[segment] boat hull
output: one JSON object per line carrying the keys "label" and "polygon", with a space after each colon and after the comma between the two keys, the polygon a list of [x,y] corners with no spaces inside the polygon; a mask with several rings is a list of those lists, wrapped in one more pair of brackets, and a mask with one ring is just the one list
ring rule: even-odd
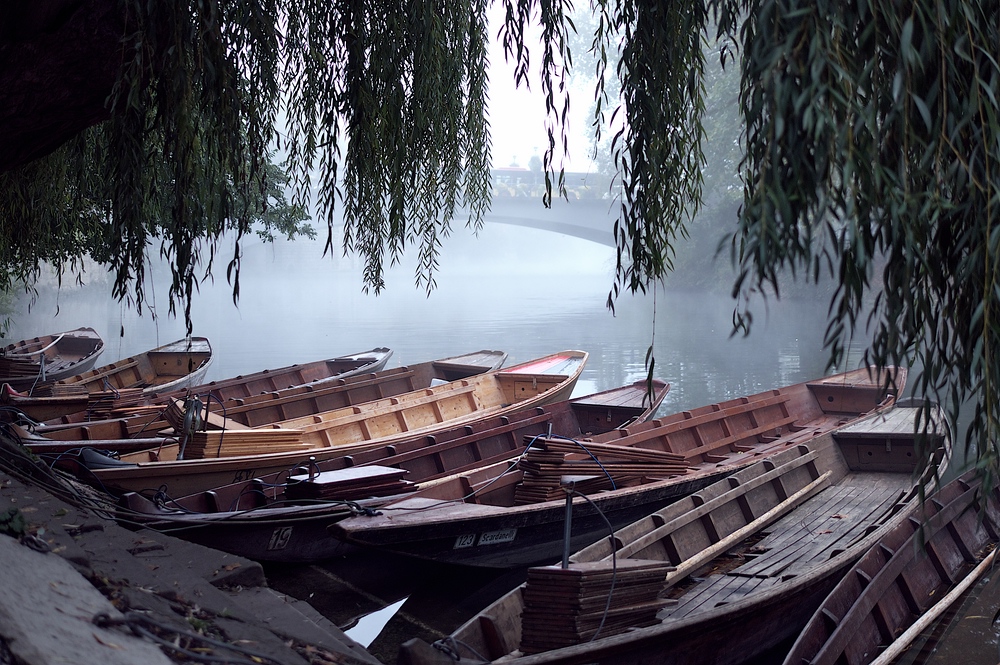
{"label": "boat hull", "polygon": [[[104,349],[104,341],[94,329],[83,327],[71,331],[24,340],[5,346],[0,357],[0,384],[6,383],[15,391],[29,390],[36,385],[48,384],[90,370]],[[41,376],[42,367],[37,359],[44,353],[46,367],[44,381]]]}
{"label": "boat hull", "polygon": [[[491,568],[516,568],[559,559],[564,551],[565,503],[558,503],[539,510],[514,512],[500,511],[489,512],[489,506],[483,506],[484,515],[470,517],[464,510],[460,520],[452,521],[445,518],[439,521],[386,529],[365,530],[357,527],[370,518],[360,516],[352,519],[352,523],[346,531],[340,522],[330,524],[333,536],[356,545],[442,563]],[[617,530],[731,473],[735,469],[721,468],[715,472],[687,482],[668,484],[607,497],[595,496],[588,502],[581,498],[573,500],[572,531],[569,552],[576,551],[608,534],[608,522]],[[406,506],[418,511],[422,503],[411,501]],[[427,507],[438,503],[433,499],[427,499]]]}
{"label": "boat hull", "polygon": [[[586,497],[574,498],[570,552],[592,543],[609,533],[603,514],[616,529],[758,461],[761,457],[808,441],[891,404],[879,382],[861,380],[858,371],[818,381],[798,384],[665,417],[630,429],[625,437],[601,436],[579,442],[583,448],[595,443],[608,444],[607,455],[613,459],[613,450],[634,451],[635,459],[620,486],[605,486]],[[427,489],[384,506],[380,516],[357,516],[330,527],[336,536],[354,544],[445,563],[498,568],[517,567],[556,560],[564,550],[565,494],[557,485],[574,472],[547,471],[550,487],[543,493],[519,492],[532,482],[543,483],[547,478],[531,479],[528,472],[496,465]],[[646,465],[646,455],[654,452],[679,458],[670,472]],[[465,488],[483,488],[471,504]],[[601,475],[603,468],[592,467],[591,474]],[[593,482],[593,478],[581,475],[580,482]],[[519,466],[531,461],[530,452]]]}
{"label": "boat hull", "polygon": [[232,514],[223,513],[180,516],[174,515],[132,524],[125,518],[119,517],[119,523],[125,526],[140,526],[157,530],[182,539],[259,562],[294,564],[309,563],[344,555],[356,549],[328,535],[328,526],[350,514],[346,507],[330,505],[306,509],[263,508]]}

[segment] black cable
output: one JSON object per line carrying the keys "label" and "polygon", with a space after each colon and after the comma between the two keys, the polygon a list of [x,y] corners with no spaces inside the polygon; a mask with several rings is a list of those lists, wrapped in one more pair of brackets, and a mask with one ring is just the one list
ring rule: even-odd
{"label": "black cable", "polygon": [[564,488],[569,494],[580,496],[591,505],[604,521],[609,531],[609,535],[612,552],[611,556],[612,566],[612,578],[605,609],[598,627],[595,633],[587,643],[594,641],[598,636],[604,625],[609,614],[617,577],[617,549],[615,545],[614,529],[607,517],[600,509],[587,495],[570,488]]}
{"label": "black cable", "polygon": [[[113,519],[106,505],[100,505],[95,497],[86,496],[73,485],[73,481],[55,469],[48,466],[23,445],[18,437],[8,437],[6,442],[0,442],[6,454],[0,456],[0,467],[10,475],[22,481],[44,489],[57,498],[75,507],[89,510],[104,519]],[[105,492],[104,496],[111,500],[110,493]]]}

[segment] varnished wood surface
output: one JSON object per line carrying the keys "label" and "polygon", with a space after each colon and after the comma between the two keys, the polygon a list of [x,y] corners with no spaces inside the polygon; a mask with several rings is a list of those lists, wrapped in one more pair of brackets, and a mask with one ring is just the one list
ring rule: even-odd
{"label": "varnished wood surface", "polygon": [[[908,469],[872,470],[854,466],[832,433],[763,460],[617,531],[613,539],[604,538],[571,556],[571,562],[614,561],[616,556],[644,560],[662,560],[676,567],[665,575],[666,597],[678,601],[660,610],[657,624],[608,635],[572,646],[526,655],[518,651],[500,653],[493,650],[498,644],[514,648],[520,642],[523,590],[514,591],[481,612],[501,637],[488,639],[477,616],[453,633],[454,639],[503,662],[539,665],[543,663],[666,664],[733,664],[741,662],[795,634],[848,567],[893,528],[905,521],[918,495],[914,479],[914,461]],[[423,663],[420,649],[406,651],[400,662]]]}

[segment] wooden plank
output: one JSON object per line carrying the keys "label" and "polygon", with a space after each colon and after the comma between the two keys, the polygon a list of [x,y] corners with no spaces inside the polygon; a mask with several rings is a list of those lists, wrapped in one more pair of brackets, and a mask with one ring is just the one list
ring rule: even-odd
{"label": "wooden plank", "polygon": [[618,553],[618,557],[626,557],[645,548],[657,540],[661,535],[675,531],[683,526],[701,518],[717,508],[735,500],[739,496],[745,495],[750,491],[768,483],[776,478],[816,460],[819,455],[818,451],[812,450],[754,478],[748,480],[715,498],[692,510],[687,511],[683,514],[648,532],[635,540],[625,545]]}
{"label": "wooden plank", "polygon": [[667,575],[667,584],[674,584],[720,554],[790,511],[810,497],[826,488],[829,484],[833,472],[827,471],[818,478],[790,496],[770,510],[745,526],[733,532],[697,554],[678,564],[676,571]]}
{"label": "wooden plank", "polygon": [[721,420],[729,417],[762,410],[771,407],[785,404],[790,400],[790,396],[783,394],[775,394],[768,397],[751,400],[747,399],[745,403],[719,409],[715,411],[694,416],[687,412],[688,418],[666,423],[659,419],[652,421],[650,425],[638,432],[623,434],[622,438],[616,440],[614,445],[621,445],[634,446],[642,442],[667,436],[673,433]]}

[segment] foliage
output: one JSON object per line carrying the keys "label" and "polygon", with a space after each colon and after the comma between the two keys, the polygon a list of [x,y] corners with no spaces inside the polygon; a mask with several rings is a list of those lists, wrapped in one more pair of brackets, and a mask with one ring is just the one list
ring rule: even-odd
{"label": "foliage", "polygon": [[[784,268],[812,280],[827,271],[840,283],[832,300],[826,338],[832,364],[840,361],[854,335],[864,331],[872,336],[867,358],[876,364],[919,364],[916,392],[949,402],[953,419],[970,396],[976,405],[965,443],[978,449],[983,467],[997,468],[1000,313],[997,309],[1000,232],[1000,3],[957,0],[923,1],[906,5],[878,0],[853,3],[786,0],[750,0],[731,10],[725,29],[741,40],[741,112],[746,124],[745,189],[739,229],[733,248],[740,270],[734,293],[746,298],[766,287],[778,288],[778,276]],[[751,323],[747,309],[737,312],[737,325]]]}
{"label": "foliage", "polygon": [[702,3],[646,1],[613,4],[603,1],[595,7],[599,17],[592,48],[598,53],[596,127],[601,127],[602,121],[607,58],[612,35],[621,35],[620,59],[617,65],[621,102],[615,112],[623,114],[622,127],[616,131],[612,145],[613,162],[621,180],[619,217],[613,229],[617,247],[616,280],[607,304],[613,308],[614,299],[623,287],[631,291],[645,290],[650,280],[662,276],[672,268],[673,248],[677,237],[687,234],[683,223],[697,212],[702,192],[702,129],[704,58],[702,35],[708,20],[707,7]]}
{"label": "foliage", "polygon": [[23,514],[16,508],[9,508],[0,513],[0,533],[13,537],[19,537],[27,534],[27,523]]}
{"label": "foliage", "polygon": [[[0,205],[5,223],[0,229],[0,290],[8,294],[18,285],[34,285],[44,262],[53,265],[60,280],[65,271],[82,280],[84,256],[110,266],[115,275],[115,296],[134,299],[140,310],[143,302],[143,278],[150,242],[159,238],[163,244],[160,252],[169,258],[178,256],[170,244],[176,241],[172,193],[172,172],[163,161],[144,165],[146,182],[138,192],[121,187],[114,171],[121,167],[108,148],[110,125],[94,127],[53,154],[18,169],[0,173]],[[316,237],[311,225],[302,223],[309,217],[302,208],[289,203],[284,191],[289,179],[279,166],[267,160],[257,185],[244,191],[246,197],[234,192],[231,204],[234,217],[211,229],[204,217],[193,219],[190,239],[213,239],[226,229],[236,229],[240,219],[264,240],[272,240],[276,232],[290,239],[300,235]],[[194,285],[198,261],[171,261],[173,285]],[[185,198],[205,207],[217,193],[214,182],[193,180],[194,189]],[[142,212],[143,221],[132,226],[121,223],[126,205]],[[198,159],[209,159],[209,153],[199,152]],[[204,167],[204,179],[212,169]],[[197,257],[196,247],[188,255]]]}
{"label": "foliage", "polygon": [[[609,305],[622,290],[643,291],[673,267],[674,249],[703,204],[707,89],[706,38],[740,74],[739,110],[744,124],[743,201],[731,248],[737,271],[735,324],[746,329],[752,324],[750,305],[764,293],[780,293],[780,275],[786,271],[812,282],[831,274],[839,286],[832,299],[826,340],[834,366],[855,336],[871,334],[869,359],[878,365],[921,363],[916,392],[946,397],[955,411],[970,397],[978,404],[968,435],[987,466],[994,467],[1000,326],[996,313],[1000,138],[1000,18],[997,0],[834,1],[826,0],[591,0],[590,47],[595,57],[595,133],[614,126],[611,148],[619,216],[614,228],[619,257]],[[267,151],[277,142],[289,157],[298,204],[315,200],[326,219],[331,252],[335,209],[345,218],[345,249],[365,258],[365,283],[377,292],[384,286],[383,266],[414,244],[419,252],[418,283],[433,289],[440,242],[463,205],[474,228],[489,206],[487,0],[259,0],[158,3],[123,0],[129,30],[122,42],[122,74],[111,97],[112,120],[98,130],[101,140],[75,139],[57,164],[32,165],[13,178],[35,184],[0,182],[3,222],[36,223],[30,233],[56,260],[72,260],[77,235],[101,241],[118,273],[118,296],[132,279],[139,302],[147,240],[162,232],[164,254],[176,267],[170,298],[190,302],[196,265],[210,271],[219,234],[228,227],[240,236],[250,229],[249,212],[236,203],[264,190]],[[543,155],[547,202],[566,185],[558,157],[564,149],[573,24],[569,0],[502,0],[498,37],[522,84],[531,66],[539,66],[549,140]],[[30,277],[33,252],[10,232],[5,258],[15,277]],[[238,293],[239,244],[228,270]],[[68,186],[42,191],[54,170]],[[170,211],[163,224],[150,226],[150,211]],[[284,136],[273,129],[280,109],[288,117]],[[100,184],[87,167],[87,156],[98,157]],[[531,44],[537,34],[541,59],[533,63]],[[72,209],[72,222],[54,213]]]}
{"label": "foliage", "polygon": [[[432,289],[441,237],[446,236],[458,206],[464,204],[471,210],[469,220],[477,229],[488,206],[490,156],[486,115],[487,38],[484,0],[444,3],[431,0],[392,0],[373,4],[352,0],[330,2],[290,2],[277,10],[289,17],[281,49],[288,88],[288,136],[286,144],[303,197],[314,167],[319,168],[318,202],[328,221],[327,251],[332,251],[334,208],[341,204],[344,221],[345,252],[358,251],[365,259],[364,282],[377,292],[384,288],[383,263],[396,261],[409,243],[419,244],[418,280]],[[238,16],[230,24],[238,30]]]}

